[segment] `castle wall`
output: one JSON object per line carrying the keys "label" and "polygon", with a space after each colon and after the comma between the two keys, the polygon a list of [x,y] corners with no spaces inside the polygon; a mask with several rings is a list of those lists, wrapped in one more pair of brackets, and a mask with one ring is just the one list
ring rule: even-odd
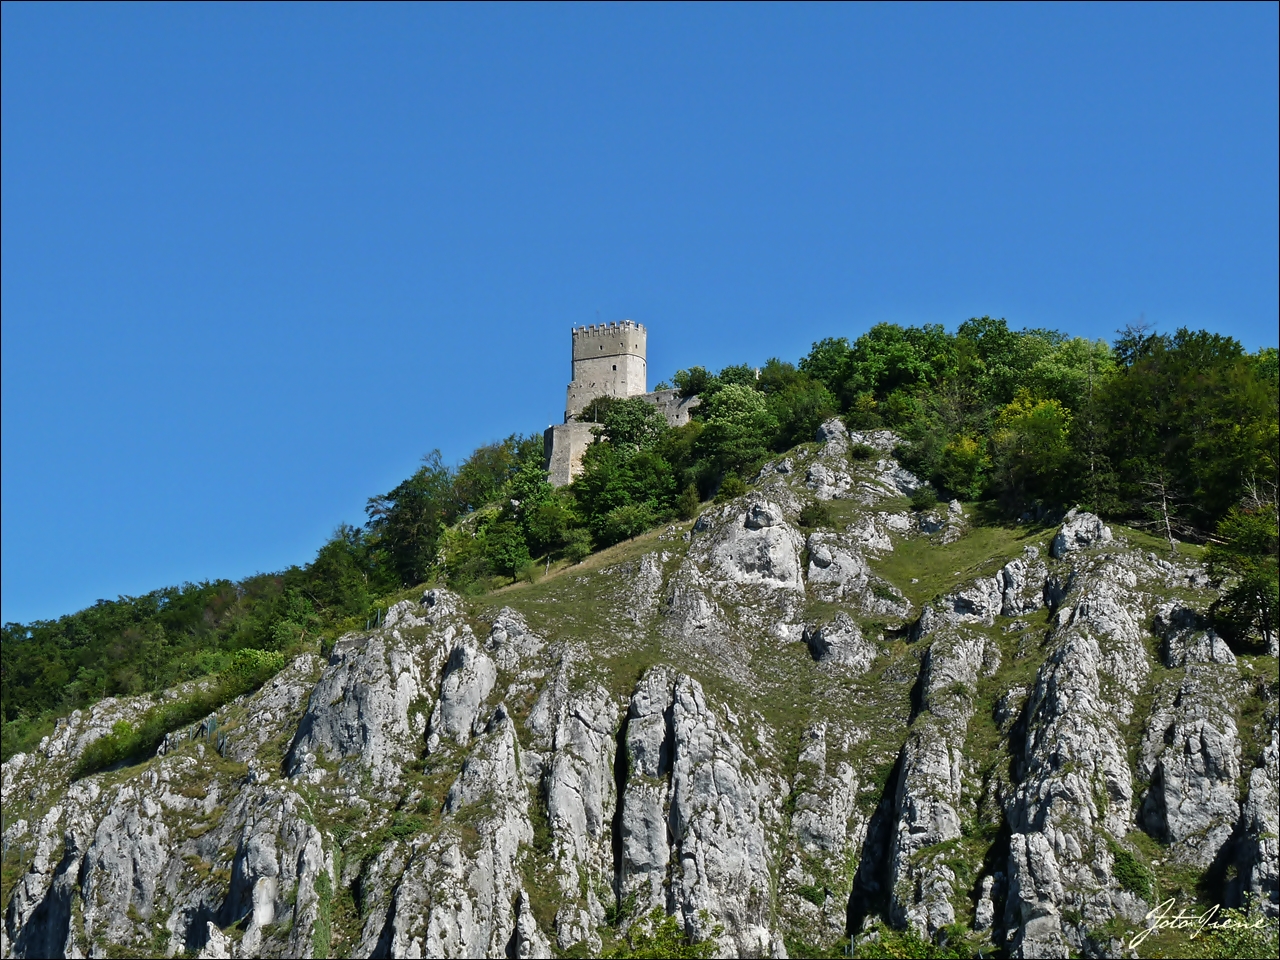
{"label": "castle wall", "polygon": [[574,328],[572,332],[572,358],[575,364],[575,379],[576,375],[576,363],[581,360],[625,354],[633,354],[643,358],[647,356],[647,331],[643,325],[628,320],[619,322]]}
{"label": "castle wall", "polygon": [[544,433],[544,455],[548,463],[549,481],[553,487],[567,486],[582,470],[581,462],[586,449],[593,441],[593,430],[596,425],[589,423],[569,422],[548,427]]}
{"label": "castle wall", "polygon": [[544,448],[551,485],[558,487],[567,485],[580,473],[583,454],[592,442],[594,424],[577,422],[573,418],[589,408],[592,401],[602,397],[641,397],[661,410],[671,426],[678,426],[688,422],[690,409],[697,405],[698,398],[682,399],[674,389],[647,393],[647,332],[645,326],[629,321],[575,328],[572,332],[572,380],[566,391],[565,423],[548,427],[544,434]]}
{"label": "castle wall", "polygon": [[696,396],[686,398],[681,396],[678,390],[668,389],[644,394],[643,399],[657,407],[663,414],[669,426],[676,427],[689,423],[692,410],[700,405],[700,397]]}

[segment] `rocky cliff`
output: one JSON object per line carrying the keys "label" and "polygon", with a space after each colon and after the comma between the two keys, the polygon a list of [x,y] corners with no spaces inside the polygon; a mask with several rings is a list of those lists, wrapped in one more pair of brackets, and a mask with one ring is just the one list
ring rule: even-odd
{"label": "rocky cliff", "polygon": [[[1247,903],[1273,919],[1277,913],[1277,668],[1275,656],[1232,651],[1202,616],[1214,596],[1191,550],[1171,558],[1146,538],[1073,512],[1056,528],[1001,528],[958,503],[920,514],[906,504],[918,481],[892,459],[892,434],[850,435],[833,420],[814,444],[766,467],[747,495],[538,582],[470,600],[438,588],[395,604],[379,629],[343,636],[326,656],[300,656],[263,687],[168,740],[150,760],[73,780],[77,759],[91,742],[154,705],[156,698],[109,700],[66,718],[38,749],[3,765],[4,956],[590,956],[615,947],[657,907],[721,956],[810,955],[875,936],[880,924],[1018,957],[1130,955],[1128,939],[1157,901]],[[831,522],[804,530],[800,512],[818,500]]]}

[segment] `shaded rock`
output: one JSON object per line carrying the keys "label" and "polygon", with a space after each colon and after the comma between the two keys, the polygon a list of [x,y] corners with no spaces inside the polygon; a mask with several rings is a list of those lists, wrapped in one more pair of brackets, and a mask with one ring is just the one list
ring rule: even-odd
{"label": "shaded rock", "polygon": [[1137,771],[1151,782],[1140,812],[1141,821],[1149,833],[1171,845],[1171,855],[1204,868],[1208,867],[1231,836],[1240,812],[1236,798],[1239,773],[1237,728],[1230,707],[1222,702],[1222,690],[1235,685],[1239,675],[1234,656],[1194,611],[1168,603],[1158,611],[1154,623],[1162,636],[1166,665],[1186,667],[1182,676],[1163,685],[1157,692]]}
{"label": "shaded rock", "polygon": [[873,664],[879,652],[877,646],[864,638],[856,624],[847,614],[841,612],[829,623],[816,627],[805,627],[803,638],[808,645],[815,660],[844,667],[855,675],[865,673]]}
{"label": "shaded rock", "polygon": [[1240,838],[1237,856],[1239,876],[1234,894],[1237,902],[1243,903],[1247,895],[1253,897],[1264,915],[1274,920],[1280,916],[1280,734],[1273,714],[1270,742],[1264,750],[1261,764],[1249,772],[1249,791],[1242,808],[1239,829]]}
{"label": "shaded rock", "polygon": [[1169,602],[1157,608],[1153,622],[1153,631],[1163,639],[1161,651],[1163,661],[1167,667],[1181,667],[1190,664],[1205,664],[1236,665],[1236,658],[1224,640],[1213,631],[1202,614],[1176,602]]}
{"label": "shaded rock", "polygon": [[1055,956],[1087,948],[1080,925],[1063,921],[1066,910],[1079,912],[1088,924],[1099,925],[1102,919],[1120,915],[1137,923],[1149,906],[1116,881],[1109,838],[1123,839],[1130,826],[1133,783],[1121,728],[1150,669],[1135,612],[1136,604],[1124,587],[1134,576],[1105,562],[1075,571],[1072,589],[1056,615],[1051,654],[1039,671],[1025,710],[1026,737],[1016,763],[1019,783],[1005,804],[1012,835],[1004,925],[1012,932],[1010,951],[1015,956]]}
{"label": "shaded rock", "polygon": [[565,703],[556,729],[554,750],[544,789],[552,841],[552,850],[561,896],[556,918],[556,935],[562,950],[581,942],[597,953],[602,943],[597,929],[606,920],[605,905],[600,902],[601,894],[612,896],[614,867],[611,840],[611,826],[617,803],[614,773],[618,708],[605,689],[596,686],[570,697]]}

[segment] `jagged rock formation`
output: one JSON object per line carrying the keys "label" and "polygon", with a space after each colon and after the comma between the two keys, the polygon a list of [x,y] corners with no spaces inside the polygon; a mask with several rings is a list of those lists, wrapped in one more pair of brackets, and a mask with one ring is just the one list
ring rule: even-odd
{"label": "jagged rock formation", "polygon": [[[141,955],[255,956],[532,957],[603,952],[655,906],[724,956],[793,956],[865,936],[878,921],[940,937],[963,927],[975,946],[1016,956],[1117,955],[1176,871],[1200,871],[1222,899],[1277,915],[1279,749],[1275,658],[1230,649],[1202,617],[1213,597],[1195,561],[1165,561],[1090,514],[1071,513],[1059,528],[982,531],[959,503],[921,517],[903,499],[919,482],[891,459],[897,440],[886,431],[852,435],[835,420],[809,445],[764,468],[748,496],[706,510],[694,525],[643,537],[549,580],[471,601],[439,588],[395,604],[380,628],[339,638],[326,657],[300,656],[263,688],[225,707],[210,722],[170,734],[157,757],[73,781],[76,759],[120,720],[137,720],[159,697],[104,701],[64,719],[36,752],[8,760],[3,771],[6,957]],[[834,525],[802,532],[798,515],[814,499],[827,501]]]}

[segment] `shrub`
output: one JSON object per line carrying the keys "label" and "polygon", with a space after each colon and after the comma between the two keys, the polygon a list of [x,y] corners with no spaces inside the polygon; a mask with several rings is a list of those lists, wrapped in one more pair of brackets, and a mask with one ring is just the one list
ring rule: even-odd
{"label": "shrub", "polygon": [[851,446],[849,450],[849,455],[852,460],[859,461],[863,461],[871,459],[876,452],[874,448],[864,443],[856,443]]}
{"label": "shrub", "polygon": [[802,885],[796,888],[798,895],[816,906],[821,907],[824,905],[828,895],[827,889],[821,885]]}
{"label": "shrub", "polygon": [[579,563],[591,554],[593,547],[590,532],[584,528],[574,528],[568,532],[565,538],[564,556],[572,563]]}
{"label": "shrub", "polygon": [[922,960],[948,960],[968,957],[972,954],[962,946],[939,945],[920,937],[911,926],[900,932],[881,924],[875,929],[876,938],[857,944],[850,955],[857,958],[918,958]]}
{"label": "shrub", "polygon": [[883,582],[876,581],[871,584],[871,590],[874,597],[892,603],[901,603],[903,598],[894,590]]}
{"label": "shrub", "polygon": [[926,484],[916,488],[910,496],[910,500],[912,508],[918,511],[930,510],[937,505],[938,501],[937,493],[932,486]]}
{"label": "shrub", "polygon": [[722,480],[715,498],[716,502],[724,502],[747,493],[747,485],[740,477],[733,473],[729,473]]}
{"label": "shrub", "polygon": [[[715,939],[722,934],[724,929],[721,924],[715,924],[706,940],[695,941],[689,936],[674,917],[666,915],[662,907],[655,907],[643,919],[631,925],[626,934],[625,943],[605,956],[612,958],[630,958],[651,957],[674,958],[710,958],[716,956],[717,945]],[[705,925],[709,918],[703,910],[700,916]]]}
{"label": "shrub", "polygon": [[91,743],[81,756],[72,777],[79,778],[122,762],[154,753],[168,732],[207,716],[231,700],[258,687],[284,666],[285,656],[278,652],[242,648],[234,654],[229,664],[208,687],[195,691],[187,697],[165,702],[149,710],[139,718],[136,726],[128,721],[117,721],[110,733]]}
{"label": "shrub", "polygon": [[1131,853],[1110,840],[1109,846],[1114,858],[1115,872],[1116,878],[1124,889],[1146,899],[1151,898],[1152,879],[1150,874]]}
{"label": "shrub", "polygon": [[693,519],[697,515],[700,505],[700,498],[696,484],[690,483],[677,498],[675,510],[680,519],[685,520]]}
{"label": "shrub", "polygon": [[799,515],[799,522],[801,526],[810,529],[831,526],[833,521],[829,505],[818,501],[804,505]]}
{"label": "shrub", "polygon": [[426,830],[426,823],[416,816],[406,816],[397,814],[389,828],[389,832],[393,837],[401,839],[415,835]]}
{"label": "shrub", "polygon": [[630,504],[617,507],[609,511],[604,518],[603,531],[607,543],[614,543],[633,538],[655,524],[656,518],[654,510],[647,504]]}

